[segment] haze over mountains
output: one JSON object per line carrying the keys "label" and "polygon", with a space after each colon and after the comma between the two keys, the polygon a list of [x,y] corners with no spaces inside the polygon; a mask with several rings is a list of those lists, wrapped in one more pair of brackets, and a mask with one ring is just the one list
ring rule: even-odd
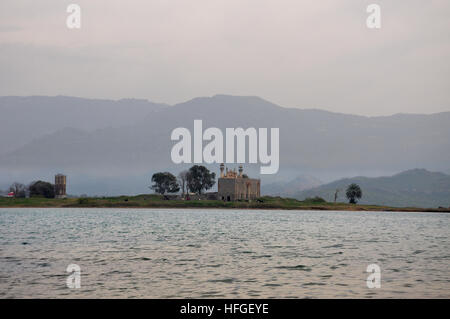
{"label": "haze over mountains", "polygon": [[261,194],[264,195],[276,196],[287,197],[295,197],[299,192],[317,187],[323,184],[323,182],[316,178],[312,176],[305,175],[301,175],[289,181],[279,182],[266,183],[261,185]]}
{"label": "haze over mountains", "polygon": [[4,154],[17,149],[37,138],[56,133],[59,129],[72,128],[88,132],[109,127],[120,127],[134,124],[145,116],[168,105],[153,103],[145,100],[131,99],[123,99],[118,101],[94,99],[89,99],[61,96],[52,97],[40,96],[32,96],[28,97],[0,97],[0,154]]}
{"label": "haze over mountains", "polygon": [[436,207],[440,206],[445,207],[450,207],[450,175],[437,172],[430,172],[424,169],[413,169],[396,174],[392,176],[379,177],[375,178],[361,177],[346,178],[311,189],[297,192],[294,197],[301,200],[310,197],[320,196],[328,201],[334,201],[335,190],[339,189],[337,202],[348,202],[345,195],[346,188],[352,183],[359,184],[363,192],[363,196],[359,202],[362,204],[372,204],[393,206],[400,207]]}
{"label": "haze over mountains", "polygon": [[[217,96],[197,98],[172,106],[140,100],[122,100],[118,101],[83,99],[70,97],[0,97],[0,188],[4,188],[14,181],[28,182],[36,179],[52,179],[53,174],[61,172],[69,175],[68,192],[74,194],[88,193],[98,195],[131,194],[147,192],[151,173],[165,169],[176,173],[190,165],[179,166],[171,162],[170,151],[174,143],[169,139],[173,128],[184,127],[193,130],[193,120],[203,119],[203,128],[218,127],[224,131],[227,127],[280,128],[280,174],[262,176],[263,183],[292,180],[294,176],[309,175],[326,182],[339,178],[358,175],[373,176],[388,175],[412,168],[423,167],[433,171],[448,171],[450,164],[450,112],[429,115],[399,114],[391,116],[369,117],[335,113],[320,110],[284,108],[257,97]],[[253,177],[258,177],[258,165],[244,165],[245,171]],[[218,165],[210,165],[211,169],[218,171]]]}

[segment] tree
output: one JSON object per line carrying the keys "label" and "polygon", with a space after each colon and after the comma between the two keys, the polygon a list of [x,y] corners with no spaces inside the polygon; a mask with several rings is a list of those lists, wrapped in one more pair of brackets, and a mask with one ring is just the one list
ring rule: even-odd
{"label": "tree", "polygon": [[37,197],[54,198],[55,196],[55,189],[53,184],[43,181],[36,181],[32,183],[31,183],[29,187],[30,197]]}
{"label": "tree", "polygon": [[349,203],[354,204],[358,203],[356,199],[360,199],[362,196],[362,192],[360,186],[354,183],[350,184],[352,185],[349,185],[346,191],[346,196],[349,200]]}
{"label": "tree", "polygon": [[153,184],[150,188],[156,192],[157,193],[164,195],[166,192],[171,193],[175,193],[179,191],[180,190],[176,177],[172,174],[168,172],[161,172],[153,174],[153,175],[151,180]]}
{"label": "tree", "polygon": [[196,193],[201,194],[203,190],[207,190],[211,188],[215,183],[215,173],[211,173],[205,166],[194,165],[189,169],[187,177],[187,185],[189,190]]}
{"label": "tree", "polygon": [[188,171],[186,169],[178,174],[178,178],[180,182],[182,194],[182,196],[184,196],[186,192],[187,184]]}
{"label": "tree", "polygon": [[17,182],[15,182],[10,186],[9,191],[14,193],[14,197],[18,198],[22,198],[26,197],[26,193],[27,189],[25,185]]}

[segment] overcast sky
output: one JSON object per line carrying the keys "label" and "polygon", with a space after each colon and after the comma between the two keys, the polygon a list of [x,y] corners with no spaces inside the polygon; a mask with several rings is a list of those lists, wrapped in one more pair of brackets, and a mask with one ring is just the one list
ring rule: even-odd
{"label": "overcast sky", "polygon": [[[450,110],[450,0],[370,0],[310,0],[126,0],[0,0],[0,95],[66,95],[97,98],[144,98],[155,102],[178,103],[194,97],[218,94],[256,95],[286,107],[317,108],[339,112],[369,115],[389,115],[395,113],[432,113]],[[66,8],[71,3],[80,4],[82,11],[82,25],[80,31],[66,28]],[[366,6],[371,3],[381,4],[382,29],[376,30],[366,28]]]}

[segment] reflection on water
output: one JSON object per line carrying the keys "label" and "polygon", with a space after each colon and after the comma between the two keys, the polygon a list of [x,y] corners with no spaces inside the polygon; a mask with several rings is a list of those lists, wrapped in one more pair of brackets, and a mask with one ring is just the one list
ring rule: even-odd
{"label": "reflection on water", "polygon": [[[119,209],[34,209],[0,209],[0,298],[88,297],[155,298],[285,298],[352,297],[369,298],[392,297],[401,298],[424,297],[450,298],[450,214],[367,212],[221,210]],[[366,285],[366,266],[374,263],[381,267],[381,289],[368,289]],[[81,266],[81,289],[66,288],[66,267],[73,263]]]}

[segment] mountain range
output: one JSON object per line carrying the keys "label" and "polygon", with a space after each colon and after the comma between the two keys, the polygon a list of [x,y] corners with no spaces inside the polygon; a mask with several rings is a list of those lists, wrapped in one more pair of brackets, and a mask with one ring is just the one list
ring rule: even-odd
{"label": "mountain range", "polygon": [[[217,95],[210,97],[200,97],[174,105],[150,102],[146,100],[126,99],[117,101],[89,99],[60,96],[0,97],[0,189],[15,181],[26,182],[37,179],[51,179],[54,174],[60,172],[68,175],[68,192],[75,194],[133,194],[147,192],[150,178],[155,171],[168,170],[177,173],[190,165],[177,165],[171,162],[170,152],[174,143],[170,138],[172,130],[178,127],[186,127],[192,131],[194,119],[202,119],[204,127],[232,128],[241,127],[269,128],[278,127],[280,131],[280,169],[279,174],[259,176],[259,164],[244,165],[245,172],[252,177],[261,177],[262,185],[293,180],[293,176],[306,175],[328,182],[347,176],[373,176],[388,175],[411,168],[424,167],[433,171],[448,171],[450,164],[450,112],[426,115],[422,114],[398,114],[390,116],[369,117],[336,113],[313,109],[285,108],[257,97]],[[210,170],[218,171],[218,165],[209,165]]]}

